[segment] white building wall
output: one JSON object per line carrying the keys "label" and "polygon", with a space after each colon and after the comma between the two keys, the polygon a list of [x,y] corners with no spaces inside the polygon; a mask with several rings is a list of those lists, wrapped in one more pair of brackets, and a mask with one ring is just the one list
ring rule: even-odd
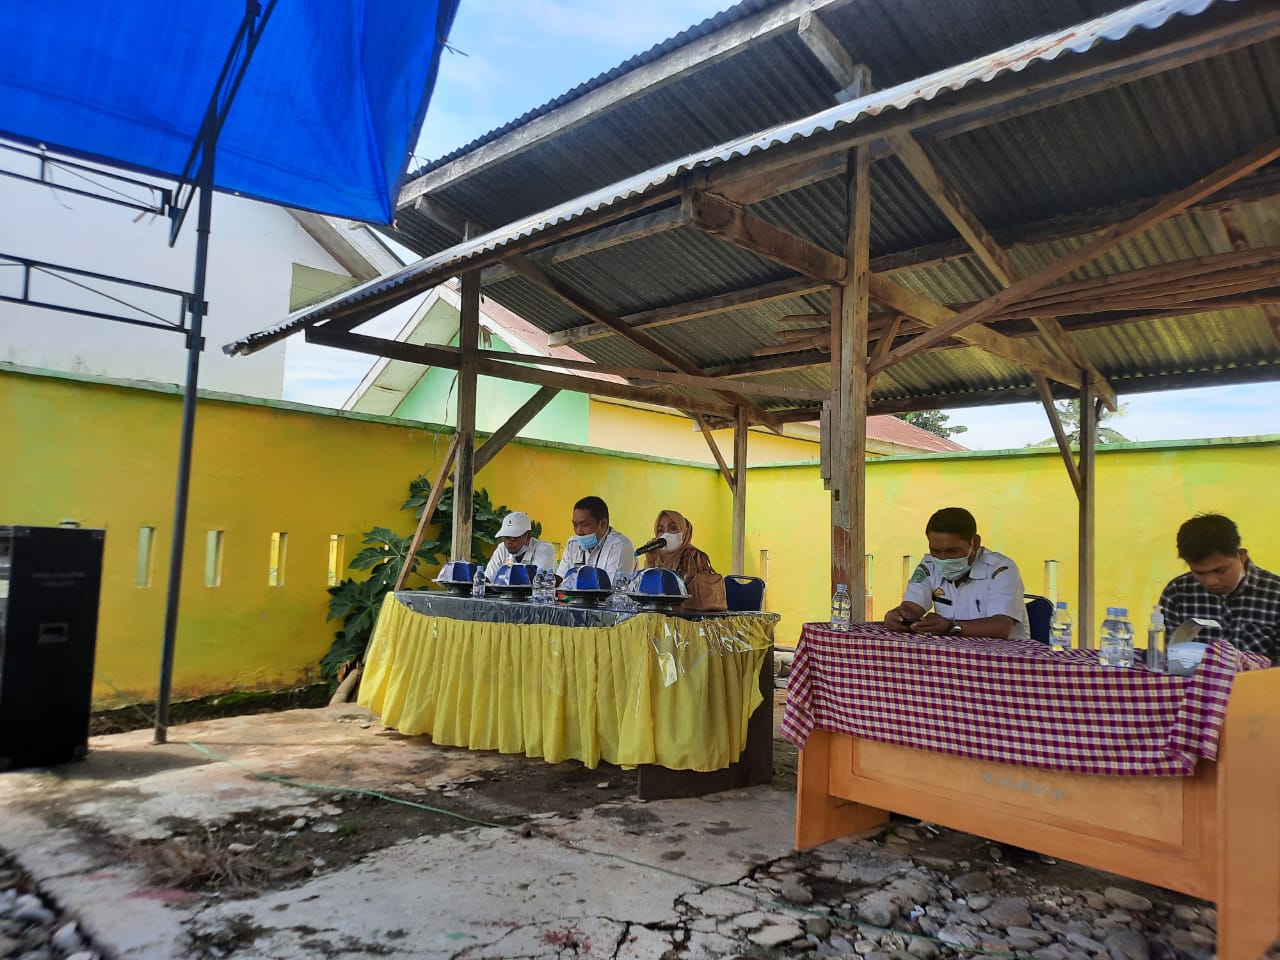
{"label": "white building wall", "polygon": [[[199,377],[200,387],[268,398],[282,397],[286,348],[282,342],[250,357],[227,358],[220,348],[227,342],[280,321],[288,314],[293,263],[346,273],[302,228],[284,208],[219,193],[214,198],[206,294],[205,345]],[[0,255],[16,255],[188,291],[192,290],[197,213],[193,205],[176,246],[168,247],[168,220],[148,216],[135,223],[135,210],[0,176]],[[187,357],[183,335],[0,301],[0,359],[20,365],[111,377],[183,383]],[[38,277],[32,290],[109,312],[112,305],[62,282]],[[116,286],[110,292],[135,304],[149,304],[170,321],[176,319],[176,300]],[[20,289],[20,269],[0,262],[0,293],[15,296]]]}

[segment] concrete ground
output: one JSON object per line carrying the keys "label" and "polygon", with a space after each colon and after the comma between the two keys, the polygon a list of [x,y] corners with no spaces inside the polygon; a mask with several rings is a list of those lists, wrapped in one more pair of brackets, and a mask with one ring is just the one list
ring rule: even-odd
{"label": "concrete ground", "polygon": [[[1213,955],[1211,906],[1067,864],[1058,864],[926,824],[897,821],[876,837],[839,841],[802,854],[792,850],[794,749],[779,744],[774,784],[695,799],[645,803],[635,798],[635,771],[470,752],[399,735],[356,706],[207,720],[172,728],[168,745],[152,745],[150,730],[92,738],[86,761],[50,770],[0,774],[0,841],[101,956],[133,960],[290,958],[616,958],[620,960],[708,960],[712,958],[920,960],[993,954],[1048,960],[1207,960]],[[33,937],[9,912],[0,890],[0,943]],[[9,955],[53,959],[69,952],[28,943]]]}
{"label": "concrete ground", "polygon": [[[447,749],[385,730],[362,709],[349,706],[212,720],[170,729],[170,743],[156,747],[149,730],[92,739],[88,760],[49,771],[16,771],[0,776],[0,846],[14,852],[21,863],[106,954],[138,960],[183,957],[496,957],[545,956],[658,957],[671,946],[679,901],[740,880],[790,851],[793,805],[790,792],[766,787],[698,799],[645,804],[634,799],[634,772]],[[472,818],[461,819],[357,792],[368,791]],[[736,913],[754,908],[750,894],[730,897]],[[721,956],[728,942],[717,942],[702,955]]]}

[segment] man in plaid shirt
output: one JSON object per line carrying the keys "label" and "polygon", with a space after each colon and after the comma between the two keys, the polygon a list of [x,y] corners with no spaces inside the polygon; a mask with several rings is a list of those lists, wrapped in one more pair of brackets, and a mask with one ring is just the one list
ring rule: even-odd
{"label": "man in plaid shirt", "polygon": [[1235,523],[1225,516],[1208,514],[1194,517],[1183,524],[1177,534],[1178,555],[1188,564],[1189,572],[1176,577],[1167,586],[1159,599],[1164,621],[1170,631],[1192,617],[1216,620],[1223,629],[1206,628],[1200,636],[1206,640],[1221,636],[1242,650],[1260,654],[1270,659],[1273,665],[1280,665],[1280,577],[1255,565],[1241,546],[1241,538]]}

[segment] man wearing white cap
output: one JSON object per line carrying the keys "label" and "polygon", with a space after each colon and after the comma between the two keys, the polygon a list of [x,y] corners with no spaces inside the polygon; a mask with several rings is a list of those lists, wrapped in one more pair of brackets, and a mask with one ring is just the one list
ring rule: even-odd
{"label": "man wearing white cap", "polygon": [[554,545],[533,537],[531,530],[532,525],[528,514],[520,511],[513,511],[505,515],[497,535],[499,542],[486,567],[485,574],[486,580],[492,581],[501,566],[513,563],[531,563],[542,569],[555,570],[556,558]]}

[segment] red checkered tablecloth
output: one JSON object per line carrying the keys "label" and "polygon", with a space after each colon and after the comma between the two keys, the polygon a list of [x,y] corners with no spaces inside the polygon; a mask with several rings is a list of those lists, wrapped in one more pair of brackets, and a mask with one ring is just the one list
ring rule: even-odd
{"label": "red checkered tablecloth", "polygon": [[1198,757],[1214,760],[1234,673],[1269,664],[1222,642],[1212,643],[1193,678],[1169,676],[1137,667],[1129,669],[1100,667],[1096,650],[1077,650],[1055,653],[1039,642],[919,636],[892,632],[882,624],[855,624],[850,632],[832,631],[827,624],[805,624],[792,667],[781,730],[800,748],[815,727],[872,740],[1007,763],[1103,775],[1191,775]]}

